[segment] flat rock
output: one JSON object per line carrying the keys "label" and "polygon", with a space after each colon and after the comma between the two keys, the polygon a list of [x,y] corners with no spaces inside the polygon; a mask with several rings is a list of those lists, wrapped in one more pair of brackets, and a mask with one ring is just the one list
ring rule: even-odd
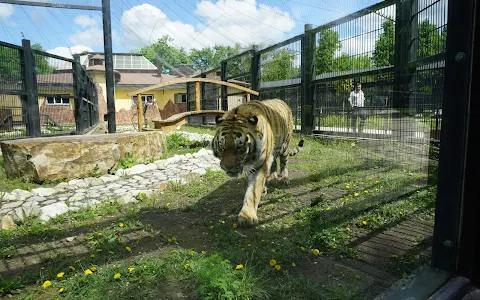
{"label": "flat rock", "polygon": [[93,177],[87,177],[89,178],[84,178],[84,180],[88,185],[89,186],[96,186],[103,185],[104,183],[104,181],[102,179]]}
{"label": "flat rock", "polygon": [[58,215],[66,213],[69,209],[65,202],[58,202],[42,207],[41,208],[41,212],[40,219],[44,221],[47,221],[57,216]]}
{"label": "flat rock", "polygon": [[102,135],[78,135],[34,138],[4,141],[0,142],[0,146],[4,159],[4,166],[7,177],[12,178],[21,177],[37,182],[42,182],[46,180],[52,181],[66,179],[84,178],[89,176],[93,170],[100,174],[106,174],[117,165],[119,161],[129,153],[135,155],[138,159],[147,160],[161,157],[164,138],[162,132],[153,131],[149,132],[125,133]]}
{"label": "flat rock", "polygon": [[12,219],[12,217],[8,215],[6,215],[2,217],[0,225],[0,229],[3,230],[9,230],[14,228],[17,226]]}
{"label": "flat rock", "polygon": [[4,209],[10,209],[15,208],[22,205],[25,202],[21,201],[11,201],[13,202],[9,202],[5,203],[1,206],[3,210]]}
{"label": "flat rock", "polygon": [[40,207],[36,206],[32,206],[34,207],[19,207],[13,210],[12,217],[15,222],[20,223],[25,223],[28,219],[33,218],[40,216],[42,212]]}
{"label": "flat rock", "polygon": [[57,193],[57,190],[53,188],[36,188],[31,191],[36,195],[44,197],[53,195],[53,194]]}
{"label": "flat rock", "polygon": [[33,196],[34,196],[34,194],[30,192],[24,190],[18,189],[16,189],[11,192],[7,194],[9,195],[4,196],[4,200],[9,201],[22,201]]}
{"label": "flat rock", "polygon": [[104,175],[98,178],[101,179],[104,183],[108,183],[113,181],[117,181],[119,178],[118,176],[109,174],[105,174],[107,175]]}

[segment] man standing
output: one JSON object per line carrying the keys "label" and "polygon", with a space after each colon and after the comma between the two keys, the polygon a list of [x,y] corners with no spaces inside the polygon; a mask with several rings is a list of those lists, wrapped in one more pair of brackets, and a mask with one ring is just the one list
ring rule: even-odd
{"label": "man standing", "polygon": [[353,132],[356,132],[356,126],[357,118],[360,117],[361,119],[359,127],[359,132],[363,132],[363,127],[366,119],[366,115],[364,109],[365,96],[362,90],[361,82],[354,82],[354,90],[351,92],[348,100],[353,109],[352,115],[352,119],[351,124],[352,124]]}

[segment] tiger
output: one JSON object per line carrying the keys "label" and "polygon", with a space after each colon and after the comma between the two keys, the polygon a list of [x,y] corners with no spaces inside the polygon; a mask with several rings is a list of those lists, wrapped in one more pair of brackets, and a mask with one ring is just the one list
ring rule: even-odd
{"label": "tiger", "polygon": [[[215,134],[211,143],[214,156],[220,159],[220,166],[230,178],[239,178],[245,172],[248,176],[248,185],[241,210],[238,216],[238,227],[255,227],[258,223],[257,211],[261,196],[266,194],[266,182],[273,180],[279,180],[288,181],[288,172],[287,165],[288,157],[295,155],[299,152],[304,143],[303,138],[294,149],[288,149],[293,132],[293,121],[292,112],[287,103],[279,99],[246,102],[226,112],[221,116],[216,116],[215,120],[216,126]],[[280,176],[277,172],[277,157],[280,161]]]}

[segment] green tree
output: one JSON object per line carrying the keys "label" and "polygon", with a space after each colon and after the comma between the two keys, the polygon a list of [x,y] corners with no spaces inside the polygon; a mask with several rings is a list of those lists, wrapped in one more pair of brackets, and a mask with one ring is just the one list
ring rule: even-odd
{"label": "green tree", "polygon": [[190,52],[189,57],[193,64],[194,69],[199,70],[203,69],[206,70],[216,67],[220,65],[222,61],[239,53],[240,44],[236,44],[234,47],[228,46],[216,45],[212,47],[205,47],[201,49],[197,49],[193,48]]}
{"label": "green tree", "polygon": [[[169,44],[174,40],[167,35],[165,35],[156,42],[152,44],[141,49],[140,52],[149,60],[156,65],[157,57],[160,57],[169,64],[175,68],[178,68],[182,64],[190,64],[191,60],[188,54],[184,48],[178,48]],[[162,72],[168,74],[170,71],[170,67],[167,65],[163,65]]]}
{"label": "green tree", "polygon": [[335,71],[335,66],[334,62],[335,58],[335,52],[341,49],[341,45],[338,32],[329,29],[320,32],[320,35],[318,45],[316,51],[316,63],[317,75],[319,74],[331,72]]}
{"label": "green tree", "polygon": [[358,56],[354,56],[352,57],[345,53],[342,53],[340,56],[334,59],[334,71],[338,71],[359,70],[366,69],[372,67],[372,61],[369,56],[364,55]]}
{"label": "green tree", "polygon": [[295,54],[291,51],[283,49],[278,51],[270,53],[271,55],[264,64],[261,71],[261,80],[265,82],[268,81],[275,81],[296,78],[300,77],[300,67],[294,66]]}
{"label": "green tree", "polygon": [[[55,67],[50,66],[48,62],[48,56],[46,56],[42,54],[34,54],[34,58],[36,67],[36,70],[37,74],[52,74],[55,69]],[[31,46],[32,49],[41,51],[45,51],[41,45],[42,44],[36,43]]]}
{"label": "green tree", "polygon": [[379,37],[379,39],[375,42],[375,46],[372,58],[375,66],[379,67],[393,65],[394,63],[394,38],[395,40],[394,33],[394,24],[393,20],[387,20],[382,23],[383,33]]}
{"label": "green tree", "polygon": [[428,19],[426,19],[420,23],[418,27],[418,39],[417,58],[422,58],[434,55],[442,52],[445,50],[446,32],[447,31],[441,32],[435,24],[431,24]]}

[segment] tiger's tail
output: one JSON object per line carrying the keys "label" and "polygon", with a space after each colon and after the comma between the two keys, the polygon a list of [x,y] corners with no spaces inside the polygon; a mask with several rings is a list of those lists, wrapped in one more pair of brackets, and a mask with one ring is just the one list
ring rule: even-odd
{"label": "tiger's tail", "polygon": [[290,150],[287,154],[289,156],[293,156],[300,152],[300,151],[304,144],[304,140],[302,140],[304,139],[300,140],[298,144],[294,149]]}

